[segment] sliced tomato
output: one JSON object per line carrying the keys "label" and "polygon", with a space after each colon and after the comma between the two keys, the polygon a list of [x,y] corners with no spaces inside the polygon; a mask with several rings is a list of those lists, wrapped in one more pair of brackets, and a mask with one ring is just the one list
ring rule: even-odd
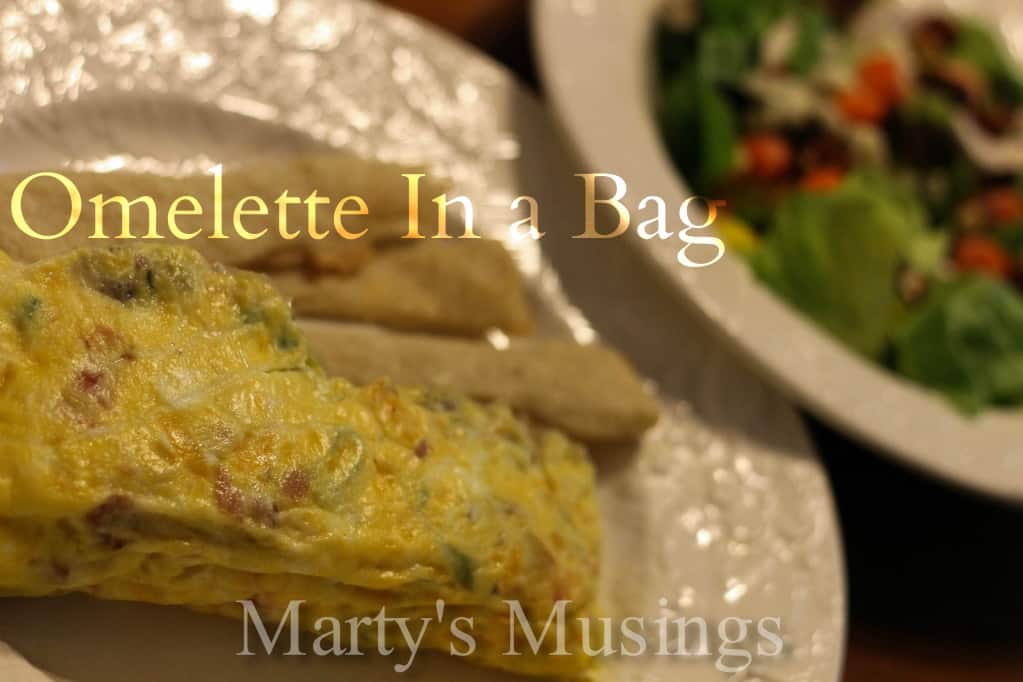
{"label": "sliced tomato", "polygon": [[808,172],[801,181],[800,185],[802,189],[810,191],[821,192],[831,191],[840,185],[844,179],[846,174],[845,170],[836,166],[820,166]]}
{"label": "sliced tomato", "polygon": [[743,142],[749,164],[749,171],[751,175],[759,179],[768,180],[774,180],[785,176],[792,167],[793,153],[791,146],[783,136],[772,133],[757,133],[747,136]]}
{"label": "sliced tomato", "polygon": [[961,239],[956,248],[953,259],[957,268],[961,271],[968,272],[980,272],[995,276],[1000,279],[1008,279],[1012,276],[1014,268],[1013,260],[1009,253],[998,243],[985,237],[972,235]]}

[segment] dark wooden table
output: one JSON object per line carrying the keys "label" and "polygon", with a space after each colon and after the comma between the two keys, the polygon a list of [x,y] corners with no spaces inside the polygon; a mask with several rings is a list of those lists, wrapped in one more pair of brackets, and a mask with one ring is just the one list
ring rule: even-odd
{"label": "dark wooden table", "polygon": [[[846,682],[1023,682],[1023,511],[974,497],[911,473],[807,417],[817,448],[828,468],[839,508],[848,564],[851,622],[845,678]],[[451,31],[508,65],[528,84],[540,89],[530,50],[527,19],[528,3],[522,0],[386,0],[388,4],[419,15]]]}

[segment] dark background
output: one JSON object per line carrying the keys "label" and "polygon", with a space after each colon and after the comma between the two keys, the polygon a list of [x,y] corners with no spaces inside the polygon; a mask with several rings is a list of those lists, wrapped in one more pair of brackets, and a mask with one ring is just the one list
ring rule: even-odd
{"label": "dark background", "polygon": [[[850,627],[845,678],[846,682],[1023,682],[1023,511],[976,497],[914,474],[807,417],[818,451],[827,466],[838,505],[848,565]],[[464,38],[509,67],[530,87],[543,94],[531,53],[527,1],[515,0],[385,0],[388,4],[421,16]]]}

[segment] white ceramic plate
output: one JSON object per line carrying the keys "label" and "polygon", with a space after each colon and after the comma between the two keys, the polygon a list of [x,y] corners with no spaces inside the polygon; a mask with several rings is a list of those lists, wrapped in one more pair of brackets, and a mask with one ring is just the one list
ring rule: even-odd
{"label": "white ceramic plate", "polygon": [[[360,2],[332,0],[244,3],[214,0],[184,4],[129,0],[67,9],[57,3],[21,2],[0,12],[4,43],[0,58],[0,145],[10,168],[54,167],[193,169],[267,153],[287,153],[333,146],[374,158],[428,163],[473,199],[484,224],[507,226],[509,201],[523,192],[538,197],[551,232],[565,219],[572,178],[545,112],[497,65],[409,17]],[[838,678],[844,643],[844,585],[840,547],[828,486],[794,411],[751,375],[732,366],[708,339],[680,324],[672,305],[658,305],[655,294],[627,282],[610,294],[595,288],[580,296],[605,334],[645,350],[644,367],[660,379],[666,415],[638,448],[597,454],[606,543],[602,590],[609,615],[651,617],[679,614],[706,619],[712,630],[728,617],[781,618],[785,644],[782,656],[757,659],[745,679],[834,682]],[[0,600],[0,637],[40,667],[77,682],[202,679],[276,680],[398,679],[387,659],[239,658],[241,624],[177,609],[69,598]],[[532,241],[514,248],[541,314],[543,332],[591,340],[595,333],[579,310],[567,304],[555,274]],[[711,656],[674,660],[647,658],[608,661],[601,674],[605,680],[726,680],[715,667],[720,643],[711,635]],[[494,680],[499,676],[435,656],[424,656],[409,673],[416,680]],[[562,273],[589,267],[569,244],[560,257]]]}
{"label": "white ceramic plate", "polygon": [[[742,262],[728,257],[710,268],[684,269],[675,261],[680,242],[630,239],[716,330],[751,365],[822,418],[919,469],[985,493],[1023,503],[1023,412],[989,412],[978,418],[966,418],[950,407],[942,398],[861,360],[759,285]],[[678,202],[690,194],[664,149],[651,106],[655,75],[652,68],[651,38],[662,0],[536,0],[533,18],[539,58],[552,102],[592,172],[614,172],[628,181],[632,207],[650,193]],[[900,17],[910,8],[948,4],[958,11],[984,11],[989,18],[997,17],[1017,55],[1023,56],[1023,5],[1016,0],[966,1],[902,0],[889,11]]]}

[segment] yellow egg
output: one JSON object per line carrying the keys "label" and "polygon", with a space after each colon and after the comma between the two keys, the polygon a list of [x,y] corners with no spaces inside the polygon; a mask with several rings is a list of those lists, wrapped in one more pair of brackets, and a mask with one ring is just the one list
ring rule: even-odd
{"label": "yellow egg", "polygon": [[[570,622],[592,609],[599,563],[599,533],[592,468],[582,448],[557,432],[532,427],[516,419],[507,408],[380,382],[363,388],[326,376],[312,362],[287,305],[262,276],[212,267],[189,249],[154,247],[80,251],[32,266],[0,261],[0,548],[0,595],[40,595],[79,591],[103,597],[182,605],[240,617],[239,600],[253,600],[267,619],[279,618],[293,600],[305,600],[302,623],[309,629],[322,617],[374,616],[384,605],[394,617],[433,618],[438,598],[449,604],[449,614],[475,617],[476,662],[530,674],[576,674],[588,664],[576,641],[572,656],[506,656],[509,600],[519,600],[540,631],[556,600],[570,600]],[[423,645],[447,652],[452,633],[446,625],[429,629]],[[542,647],[553,647],[553,631]]]}

